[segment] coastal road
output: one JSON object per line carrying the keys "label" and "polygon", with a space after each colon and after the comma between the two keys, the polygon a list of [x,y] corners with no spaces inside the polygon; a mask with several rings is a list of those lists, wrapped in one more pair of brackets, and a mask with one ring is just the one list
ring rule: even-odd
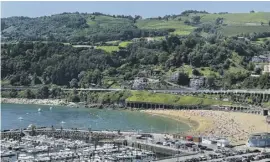
{"label": "coastal road", "polygon": [[[270,94],[270,90],[269,89],[267,90],[249,89],[243,90],[243,89],[225,90],[201,90],[183,89],[168,89],[164,90],[148,90],[149,92],[158,93],[176,93],[181,94],[200,93],[214,93],[218,94],[233,93],[240,93],[257,94]],[[78,88],[77,91],[113,91],[117,91],[126,90],[121,88],[116,89],[110,88],[111,89],[99,88]],[[0,89],[4,91],[6,90],[10,90],[14,89],[18,90],[33,89],[37,89],[41,87],[3,87]],[[62,88],[63,91],[72,91],[75,89],[69,88]]]}

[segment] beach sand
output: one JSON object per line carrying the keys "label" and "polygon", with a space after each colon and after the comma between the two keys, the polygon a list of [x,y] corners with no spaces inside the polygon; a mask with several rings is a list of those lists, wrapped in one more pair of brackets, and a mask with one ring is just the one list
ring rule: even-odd
{"label": "beach sand", "polygon": [[250,134],[254,133],[269,132],[270,126],[267,126],[266,120],[266,116],[245,113],[235,112],[214,111],[208,110],[144,110],[144,112],[168,117],[176,119],[180,121],[188,123],[192,126],[192,130],[185,133],[191,135],[211,136],[215,136],[228,138],[232,144],[245,144]]}

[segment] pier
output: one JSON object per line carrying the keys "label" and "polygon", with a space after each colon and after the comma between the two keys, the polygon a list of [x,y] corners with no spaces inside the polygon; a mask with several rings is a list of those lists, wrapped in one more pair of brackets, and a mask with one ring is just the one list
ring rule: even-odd
{"label": "pier", "polygon": [[126,101],[126,107],[129,108],[133,108],[152,109],[167,109],[186,110],[207,110],[224,111],[228,111],[239,112],[256,114],[266,116],[269,114],[269,110],[258,107],[239,106],[227,105],[220,106],[218,105],[209,106],[195,105],[178,105],[166,104],[158,103],[144,102],[130,101]]}

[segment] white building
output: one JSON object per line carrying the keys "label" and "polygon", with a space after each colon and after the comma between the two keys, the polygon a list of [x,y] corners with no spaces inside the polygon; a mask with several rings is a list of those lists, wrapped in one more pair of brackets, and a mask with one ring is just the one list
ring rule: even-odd
{"label": "white building", "polygon": [[145,78],[135,78],[132,88],[132,89],[141,90],[145,89],[145,88],[147,85],[148,80]]}
{"label": "white building", "polygon": [[217,146],[224,147],[231,145],[230,144],[230,142],[229,141],[225,139],[220,139],[222,140],[217,140]]}
{"label": "white building", "polygon": [[270,73],[270,62],[268,65],[264,65],[264,68],[263,73]]}

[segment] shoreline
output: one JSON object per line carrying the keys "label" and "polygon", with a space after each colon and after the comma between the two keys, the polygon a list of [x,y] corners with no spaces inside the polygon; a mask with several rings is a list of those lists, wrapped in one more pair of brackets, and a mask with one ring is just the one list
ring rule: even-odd
{"label": "shoreline", "polygon": [[156,115],[162,117],[171,118],[169,119],[175,120],[179,122],[181,122],[188,125],[190,128],[190,130],[182,132],[180,132],[181,134],[188,135],[192,134],[193,135],[198,135],[201,133],[202,133],[208,128],[212,127],[213,123],[213,121],[206,119],[198,117],[196,118],[192,118],[188,116],[184,115],[184,113],[175,115],[170,114],[161,112],[162,111],[180,111],[178,110],[140,110],[143,112],[149,114]]}
{"label": "shoreline", "polygon": [[110,107],[112,106],[110,105],[94,103],[87,104],[84,102],[76,102],[78,103],[73,102],[69,102],[64,99],[36,99],[18,98],[1,98],[1,105],[2,103],[7,104],[27,104],[42,105],[59,106],[63,106],[79,108],[79,107],[88,108],[97,108],[102,109],[105,107],[111,108]]}
{"label": "shoreline", "polygon": [[65,100],[61,99],[35,99],[19,98],[1,98],[1,105],[2,103],[9,104],[28,104],[43,105],[60,106],[67,106],[68,104]]}

